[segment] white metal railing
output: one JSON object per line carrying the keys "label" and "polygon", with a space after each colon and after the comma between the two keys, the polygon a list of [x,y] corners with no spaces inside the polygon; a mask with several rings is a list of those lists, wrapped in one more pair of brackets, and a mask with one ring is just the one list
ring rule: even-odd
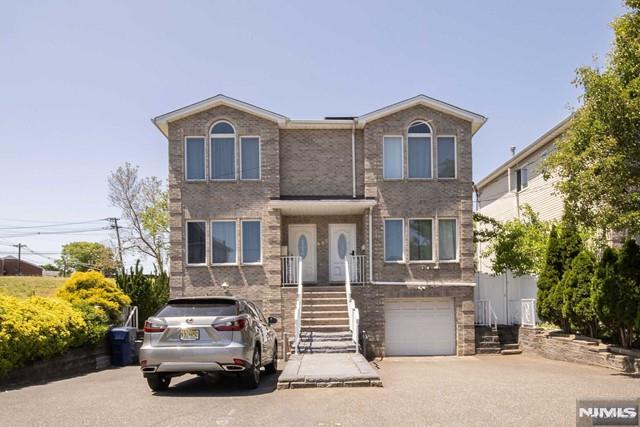
{"label": "white metal railing", "polygon": [[349,255],[345,258],[348,260],[351,284],[361,284],[366,283],[366,255]]}
{"label": "white metal railing", "polygon": [[295,331],[295,335],[294,350],[297,355],[299,351],[300,338],[302,327],[302,302],[303,294],[302,271],[302,257],[298,257],[297,278],[297,296],[296,307],[294,315]]}
{"label": "white metal railing", "polygon": [[352,299],[351,290],[351,274],[349,257],[345,257],[345,288],[346,292],[348,313],[349,323],[349,327],[352,334],[352,339],[355,344],[356,352],[358,352],[359,342],[359,310],[356,308],[354,300]]}
{"label": "white metal railing", "polygon": [[488,326],[493,329],[497,329],[498,318],[491,306],[491,300],[479,300],[476,311],[476,324],[483,326]]}
{"label": "white metal railing", "polygon": [[134,327],[139,330],[138,315],[138,306],[125,306],[122,311],[123,327]]}
{"label": "white metal railing", "polygon": [[299,274],[301,270],[300,266],[301,256],[282,256],[281,259],[281,281],[283,285],[296,285],[298,281]]}
{"label": "white metal railing", "polygon": [[536,326],[536,299],[520,299],[520,326]]}

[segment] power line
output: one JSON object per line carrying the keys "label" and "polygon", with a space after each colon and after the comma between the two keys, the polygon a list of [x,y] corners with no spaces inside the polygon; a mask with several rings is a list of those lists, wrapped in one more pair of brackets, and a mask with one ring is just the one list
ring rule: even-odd
{"label": "power line", "polygon": [[42,235],[58,235],[71,234],[91,232],[102,231],[109,231],[112,227],[106,226],[104,227],[95,228],[87,229],[67,230],[51,231],[42,231],[27,233],[15,233],[0,235],[0,238],[9,238],[22,237]]}
{"label": "power line", "polygon": [[33,229],[44,228],[65,226],[72,225],[89,224],[97,222],[101,222],[109,219],[99,219],[97,220],[93,220],[74,222],[69,222],[40,225],[22,226],[4,226],[0,227],[0,230],[8,230],[29,229]]}

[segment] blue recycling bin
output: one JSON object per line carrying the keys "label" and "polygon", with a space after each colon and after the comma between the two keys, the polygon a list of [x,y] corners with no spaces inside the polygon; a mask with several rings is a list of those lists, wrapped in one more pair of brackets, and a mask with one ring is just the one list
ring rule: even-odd
{"label": "blue recycling bin", "polygon": [[135,350],[136,328],[128,327],[118,327],[110,329],[109,333],[110,346],[111,354],[111,363],[115,366],[126,366],[132,364],[135,358]]}

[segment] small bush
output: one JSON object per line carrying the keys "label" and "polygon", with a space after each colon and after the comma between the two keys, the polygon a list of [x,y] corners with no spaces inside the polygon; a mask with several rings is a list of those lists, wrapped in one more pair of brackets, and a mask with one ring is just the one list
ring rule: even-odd
{"label": "small bush", "polygon": [[58,291],[56,296],[65,300],[77,306],[87,305],[100,307],[104,312],[111,323],[116,323],[119,319],[123,307],[131,303],[130,298],[119,289],[114,280],[105,278],[101,273],[93,271],[91,272],[77,272],[72,275]]}
{"label": "small bush", "polygon": [[139,313],[139,319],[143,321],[157,312],[169,299],[169,283],[168,276],[164,273],[152,275],[145,275],[138,261],[133,269],[131,267],[128,273],[118,274],[116,280],[119,287],[131,298],[132,304],[138,307]]}
{"label": "small bush", "polygon": [[87,341],[86,328],[86,323],[81,313],[73,308],[69,302],[55,298],[32,297],[24,299],[8,296],[0,296],[0,376],[6,374],[10,369],[21,366],[30,361],[50,357],[63,352],[69,348],[82,345]]}

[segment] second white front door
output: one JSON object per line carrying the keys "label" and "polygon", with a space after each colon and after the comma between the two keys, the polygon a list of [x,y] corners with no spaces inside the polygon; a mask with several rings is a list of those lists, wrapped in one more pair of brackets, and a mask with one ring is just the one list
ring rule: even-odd
{"label": "second white front door", "polygon": [[304,225],[289,225],[289,252],[294,256],[300,256],[302,259],[302,270],[303,282],[317,282],[316,241],[316,224],[306,224]]}
{"label": "second white front door", "polygon": [[356,224],[329,224],[329,280],[332,282],[341,282],[345,280],[345,264],[344,266],[345,257],[355,251],[356,245]]}

